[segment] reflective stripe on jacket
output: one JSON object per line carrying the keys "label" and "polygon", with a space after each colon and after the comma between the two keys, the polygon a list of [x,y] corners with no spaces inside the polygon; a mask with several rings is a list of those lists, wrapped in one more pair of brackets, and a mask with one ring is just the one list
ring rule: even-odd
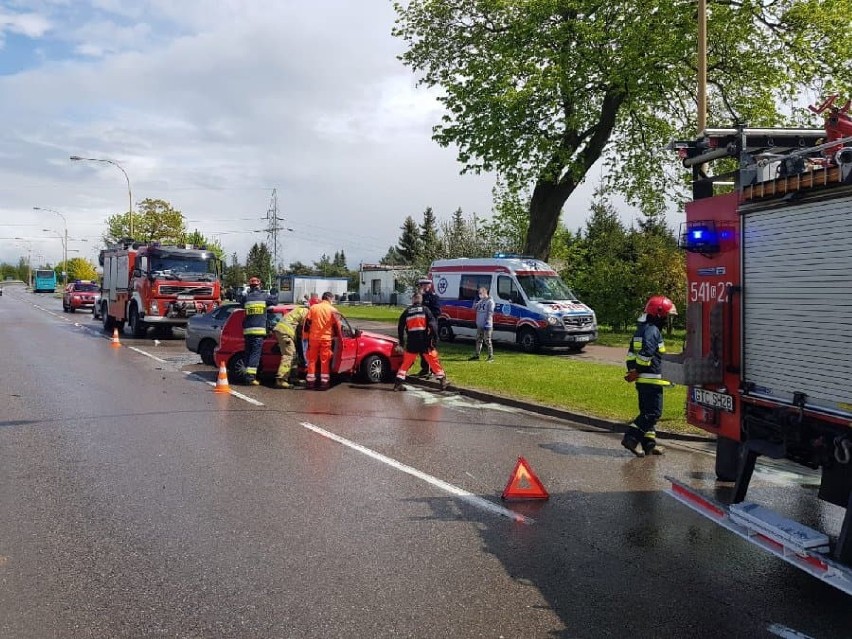
{"label": "reflective stripe on jacket", "polygon": [[662,378],[662,355],[666,350],[662,335],[658,327],[649,322],[639,322],[630,343],[626,362],[628,370],[636,370],[639,375],[635,383],[659,385],[671,385],[668,381]]}
{"label": "reflective stripe on jacket", "polygon": [[276,325],[273,330],[286,335],[295,341],[296,335],[296,330],[308,314],[309,310],[306,306],[300,306],[295,308],[284,316]]}
{"label": "reflective stripe on jacket", "polygon": [[259,289],[250,290],[244,297],[243,306],[245,313],[243,320],[243,335],[258,335],[265,336],[267,333],[266,320],[266,311],[267,307],[270,303],[270,299],[267,293]]}
{"label": "reflective stripe on jacket", "polygon": [[412,353],[422,353],[428,351],[433,340],[437,338],[438,327],[432,312],[423,305],[411,305],[401,314],[398,324],[398,335],[400,344],[405,344],[405,351]]}

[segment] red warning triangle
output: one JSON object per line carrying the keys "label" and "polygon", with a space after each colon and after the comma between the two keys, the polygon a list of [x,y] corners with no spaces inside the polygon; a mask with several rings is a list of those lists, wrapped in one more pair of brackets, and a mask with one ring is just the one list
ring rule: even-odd
{"label": "red warning triangle", "polygon": [[522,457],[519,457],[502,495],[502,499],[506,500],[511,499],[548,499],[549,495],[542,483],[533,471],[526,460]]}

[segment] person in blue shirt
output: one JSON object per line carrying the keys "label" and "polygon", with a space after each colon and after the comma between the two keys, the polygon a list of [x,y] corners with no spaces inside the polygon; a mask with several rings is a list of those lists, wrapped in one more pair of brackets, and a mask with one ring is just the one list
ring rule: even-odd
{"label": "person in blue shirt", "polygon": [[670,299],[664,296],[653,296],[647,302],[644,313],[639,319],[635,332],[631,340],[626,361],[627,373],[624,378],[628,382],[635,382],[638,398],[639,414],[629,426],[621,442],[622,446],[638,457],[649,455],[662,455],[665,449],[657,444],[655,426],[663,412],[663,388],[671,383],[662,378],[662,355],[666,350],[661,330],[670,315],[677,315],[676,307]]}

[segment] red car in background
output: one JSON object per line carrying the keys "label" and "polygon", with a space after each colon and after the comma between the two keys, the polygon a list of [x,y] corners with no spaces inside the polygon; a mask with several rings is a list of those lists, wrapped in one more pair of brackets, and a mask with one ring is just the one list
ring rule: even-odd
{"label": "red car in background", "polygon": [[[338,313],[341,332],[334,338],[331,371],[333,375],[360,375],[366,382],[375,383],[391,380],[401,365],[402,355],[397,338],[353,328],[345,318]],[[224,362],[228,372],[229,382],[244,383],[246,379],[246,357],[242,326],[244,310],[240,308],[233,311],[223,326],[219,344],[213,353],[217,368]],[[261,361],[258,370],[258,377],[275,377],[281,357],[277,341],[271,330],[286,313],[294,309],[295,305],[276,305],[267,308],[267,328],[268,334],[263,343]]]}
{"label": "red car in background", "polygon": [[99,285],[90,281],[78,281],[67,284],[63,294],[63,312],[73,312],[81,308],[94,309],[95,296],[99,293]]}

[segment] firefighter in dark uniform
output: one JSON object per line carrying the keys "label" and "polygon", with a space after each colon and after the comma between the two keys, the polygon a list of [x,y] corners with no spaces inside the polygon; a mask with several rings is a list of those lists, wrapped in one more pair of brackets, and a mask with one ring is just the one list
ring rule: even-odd
{"label": "firefighter in dark uniform", "polygon": [[670,315],[677,315],[676,307],[669,298],[662,296],[653,296],[648,300],[643,314],[639,319],[636,330],[630,344],[626,362],[627,368],[626,381],[635,382],[638,396],[639,414],[628,428],[621,442],[622,446],[638,457],[649,455],[662,455],[665,449],[657,444],[655,426],[662,414],[663,406],[663,388],[672,384],[662,378],[661,370],[662,358],[665,348],[661,330]]}
{"label": "firefighter in dark uniform", "polygon": [[[439,299],[438,295],[434,292],[432,282],[429,278],[424,277],[418,280],[418,285],[422,301],[422,305],[430,311],[436,323],[441,313]],[[432,372],[425,357],[421,355],[420,360],[420,370],[417,377],[428,377]]]}
{"label": "firefighter in dark uniform", "polygon": [[398,335],[400,345],[404,346],[403,361],[397,373],[394,387],[395,391],[406,391],[404,384],[408,370],[414,363],[419,355],[425,358],[428,366],[439,381],[441,390],[445,390],[447,386],[447,381],[445,373],[440,363],[438,353],[435,347],[437,339],[437,323],[430,310],[422,304],[422,298],[420,293],[415,293],[412,297],[411,303],[400,316],[398,324]]}
{"label": "firefighter in dark uniform", "polygon": [[246,383],[253,385],[259,385],[257,378],[257,372],[261,357],[263,341],[267,335],[267,321],[266,308],[273,303],[272,298],[260,288],[261,280],[255,276],[249,279],[249,289],[242,299],[242,306],[245,310],[243,321],[243,332],[247,357],[246,368]]}

